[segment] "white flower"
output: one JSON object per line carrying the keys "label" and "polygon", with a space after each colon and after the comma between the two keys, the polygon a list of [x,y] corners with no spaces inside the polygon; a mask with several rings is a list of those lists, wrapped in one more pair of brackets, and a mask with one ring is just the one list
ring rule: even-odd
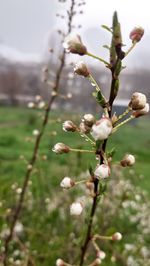
{"label": "white flower", "polygon": [[104,251],[100,250],[97,252],[97,256],[98,258],[103,260],[104,258],[105,260],[106,254]]}
{"label": "white flower", "polygon": [[136,117],[139,117],[147,114],[148,113],[150,108],[149,109],[149,105],[150,104],[146,103],[145,107],[142,109],[134,111],[133,112],[132,114]]}
{"label": "white flower", "polygon": [[117,232],[112,235],[112,240],[119,241],[122,239],[122,234],[119,232]]}
{"label": "white flower", "polygon": [[95,121],[95,119],[93,115],[91,114],[85,114],[83,118],[83,121],[87,126],[92,127]]}
{"label": "white flower", "polygon": [[70,151],[70,148],[66,145],[62,143],[59,143],[55,144],[52,150],[54,152],[58,154],[67,153]]}
{"label": "white flower", "polygon": [[83,210],[83,207],[81,203],[79,202],[74,202],[76,203],[72,203],[72,205],[70,207],[70,214],[72,215],[76,215],[77,216],[81,214]]}
{"label": "white flower", "polygon": [[86,65],[83,61],[81,61],[77,63],[76,64],[74,68],[74,73],[85,77],[88,77],[89,75],[90,74],[88,69]]}
{"label": "white flower", "polygon": [[134,156],[130,154],[126,154],[123,159],[122,159],[120,163],[121,165],[121,166],[125,167],[128,166],[132,166],[135,162],[135,157]]}
{"label": "white flower", "polygon": [[97,178],[104,179],[110,176],[110,167],[109,166],[105,164],[102,164],[98,166],[95,170],[94,174]]}
{"label": "white flower", "polygon": [[72,33],[70,34],[66,37],[64,41],[63,46],[66,50],[68,52],[70,52],[76,54],[83,55],[87,53],[87,49],[86,48],[83,44],[81,40],[81,38],[78,34]]}
{"label": "white flower", "polygon": [[129,105],[132,109],[133,110],[139,110],[144,108],[146,104],[147,100],[145,94],[137,92],[133,93],[133,94],[131,98],[131,100],[129,104]]}
{"label": "white flower", "polygon": [[45,107],[45,102],[44,101],[40,101],[38,105],[38,108],[41,109]]}
{"label": "white flower", "polygon": [[91,134],[96,141],[98,140],[102,140],[107,139],[110,134],[111,134],[112,128],[112,124],[109,118],[104,117],[104,118],[101,119],[95,123],[92,127]]}
{"label": "white flower", "polygon": [[39,95],[37,95],[36,94],[35,99],[37,102],[41,100],[43,98]]}
{"label": "white flower", "polygon": [[35,104],[33,102],[29,102],[27,106],[29,107],[27,108],[34,108]]}
{"label": "white flower", "polygon": [[38,136],[39,134],[39,130],[35,129],[35,131],[34,129],[32,133],[34,136]]}
{"label": "white flower", "polygon": [[72,131],[70,132],[75,132],[77,129],[76,125],[72,122],[72,121],[68,120],[64,122],[63,125],[63,130],[67,132]]}
{"label": "white flower", "polygon": [[65,266],[65,264],[63,260],[59,258],[59,259],[56,260],[56,266]]}
{"label": "white flower", "polygon": [[74,182],[70,177],[64,177],[60,184],[61,187],[67,189],[72,188],[70,187],[74,186],[75,183]]}
{"label": "white flower", "polygon": [[18,235],[22,234],[22,233],[24,229],[24,227],[22,223],[21,222],[17,222],[14,228],[14,232]]}

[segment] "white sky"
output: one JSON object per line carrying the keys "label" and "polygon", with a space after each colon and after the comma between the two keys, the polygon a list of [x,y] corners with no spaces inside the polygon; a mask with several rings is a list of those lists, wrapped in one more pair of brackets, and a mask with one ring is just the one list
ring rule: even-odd
{"label": "white sky", "polygon": [[[0,42],[17,50],[24,53],[37,54],[41,54],[44,44],[45,37],[51,32],[55,23],[55,15],[56,11],[59,11],[59,5],[61,10],[64,6],[63,4],[58,4],[58,0],[0,0]],[[142,42],[137,47],[142,55],[149,53],[145,56],[145,60],[149,61],[148,57],[150,56],[149,46],[150,40],[150,10],[149,6],[150,4],[148,0],[137,1],[131,0],[86,0],[86,6],[84,6],[84,14],[78,19],[82,24],[82,28],[81,33],[85,32],[83,35],[84,39],[87,31],[90,35],[92,33],[92,29],[100,29],[99,33],[90,36],[86,36],[88,41],[91,37],[91,47],[93,47],[93,42],[97,41],[95,38],[98,38],[98,45],[105,44],[105,35],[110,34],[106,32],[103,33],[100,28],[101,24],[111,25],[112,14],[114,10],[118,10],[119,20],[122,26],[123,38],[124,43],[129,44],[130,40],[128,38],[129,33],[133,27],[139,25],[145,28],[145,34]],[[69,4],[70,0],[68,0]]]}

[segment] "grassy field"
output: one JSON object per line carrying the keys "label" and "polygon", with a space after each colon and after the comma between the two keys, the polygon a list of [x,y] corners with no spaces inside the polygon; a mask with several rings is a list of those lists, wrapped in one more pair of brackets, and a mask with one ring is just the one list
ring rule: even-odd
{"label": "grassy field", "polygon": [[[67,225],[63,223],[63,216],[61,222],[58,218],[58,213],[54,206],[57,201],[56,194],[61,193],[59,184],[61,179],[65,176],[76,176],[87,169],[91,163],[95,168],[95,160],[92,155],[70,153],[67,155],[56,155],[51,151],[54,144],[58,142],[63,142],[74,148],[88,148],[89,144],[85,142],[77,133],[65,133],[62,129],[62,122],[66,120],[71,119],[76,122],[80,121],[81,116],[77,114],[70,114],[58,112],[52,112],[49,121],[46,131],[41,143],[38,159],[31,178],[32,184],[30,184],[26,198],[26,202],[27,206],[23,212],[22,218],[22,222],[26,225],[25,229],[28,234],[28,241],[33,245],[32,253],[38,257],[38,261],[35,266],[46,265],[54,265],[54,262],[58,255],[64,254],[63,242],[64,244],[64,236],[61,231],[64,231],[66,236],[71,231],[70,218],[67,214],[68,210],[64,212],[68,220]],[[24,176],[27,163],[31,156],[34,143],[34,137],[31,132],[40,127],[42,111],[22,109],[24,108],[0,108],[0,196],[2,205],[0,209],[1,223],[2,230],[6,225],[5,220],[9,221],[9,208],[13,208],[18,197],[15,189],[21,186]],[[137,120],[135,124],[122,127],[119,131],[112,135],[108,144],[108,150],[115,146],[116,152],[114,159],[116,163],[128,152],[134,154],[136,158],[136,166],[129,171],[125,169],[123,170],[126,176],[132,179],[135,184],[148,191],[150,196],[150,181],[149,177],[150,167],[150,119],[141,118]],[[48,204],[52,197],[54,200],[52,205]],[[51,264],[45,262],[45,258],[51,261]],[[63,201],[57,204],[62,208]],[[57,236],[53,227],[57,228]],[[48,245],[41,245],[44,241]],[[48,210],[46,215],[44,212]],[[47,158],[45,161],[45,154]],[[53,240],[51,237],[53,234]]]}

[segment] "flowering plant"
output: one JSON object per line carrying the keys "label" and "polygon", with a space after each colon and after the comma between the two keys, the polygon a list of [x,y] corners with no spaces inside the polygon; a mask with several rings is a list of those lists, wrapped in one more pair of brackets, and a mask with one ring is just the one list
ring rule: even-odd
{"label": "flowering plant", "polygon": [[[74,73],[89,79],[92,85],[95,89],[93,95],[100,106],[103,110],[103,115],[98,120],[91,114],[85,114],[81,121],[80,126],[76,125],[71,121],[65,121],[63,124],[63,129],[67,132],[78,132],[91,146],[90,150],[72,148],[63,143],[59,143],[55,144],[53,151],[58,154],[72,152],[89,152],[93,154],[99,162],[98,164],[89,168],[89,175],[84,179],[77,182],[69,177],[65,177],[61,182],[61,187],[69,189],[81,183],[85,183],[86,188],[89,190],[89,194],[92,199],[92,204],[88,219],[87,220],[87,228],[83,242],[82,241],[81,251],[78,263],[78,266],[87,265],[87,253],[89,246],[93,245],[96,252],[96,256],[88,265],[93,266],[99,265],[105,257],[105,252],[101,250],[97,243],[98,240],[102,241],[106,240],[114,241],[118,241],[122,239],[122,234],[119,232],[115,232],[109,235],[100,235],[99,232],[94,229],[94,219],[99,205],[99,201],[103,196],[107,188],[107,180],[111,179],[112,173],[113,155],[113,151],[107,151],[107,143],[112,134],[115,134],[120,127],[131,120],[148,113],[149,109],[149,105],[147,102],[146,96],[140,92],[136,92],[133,94],[125,112],[122,115],[112,114],[112,109],[114,101],[117,96],[119,89],[119,77],[121,72],[124,68],[122,64],[123,59],[126,57],[141,39],[144,33],[143,28],[135,28],[131,31],[130,36],[132,43],[129,49],[125,52],[123,48],[121,29],[116,12],[114,12],[112,27],[110,28],[104,25],[103,26],[112,36],[111,45],[107,46],[110,56],[109,62],[100,57],[90,53],[78,34],[72,34],[66,37],[63,45],[67,52],[84,56],[86,55],[98,60],[104,64],[111,72],[111,79],[110,96],[108,100],[105,97],[102,89],[95,80],[89,69],[83,61],[76,64],[74,68]],[[81,198],[70,205],[70,214],[74,216],[82,215],[86,204]],[[125,167],[132,166],[135,162],[135,157],[131,154],[126,154],[123,159],[120,160],[120,166]],[[62,259],[58,258],[56,262],[56,266],[68,266],[72,265]]]}

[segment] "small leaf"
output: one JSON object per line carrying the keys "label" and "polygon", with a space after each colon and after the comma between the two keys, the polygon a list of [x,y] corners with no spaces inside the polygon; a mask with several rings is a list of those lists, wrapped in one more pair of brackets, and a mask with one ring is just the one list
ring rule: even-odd
{"label": "small leaf", "polygon": [[109,50],[110,52],[110,47],[107,45],[103,45],[103,48],[105,48]]}
{"label": "small leaf", "polygon": [[92,166],[90,165],[88,169],[91,176],[95,175],[94,174],[94,172]]}
{"label": "small leaf", "polygon": [[112,32],[111,28],[106,25],[102,25],[102,29],[103,28],[108,31],[112,33]]}
{"label": "small leaf", "polygon": [[116,152],[116,148],[114,147],[109,151],[107,153],[107,158],[112,157],[113,157]]}

